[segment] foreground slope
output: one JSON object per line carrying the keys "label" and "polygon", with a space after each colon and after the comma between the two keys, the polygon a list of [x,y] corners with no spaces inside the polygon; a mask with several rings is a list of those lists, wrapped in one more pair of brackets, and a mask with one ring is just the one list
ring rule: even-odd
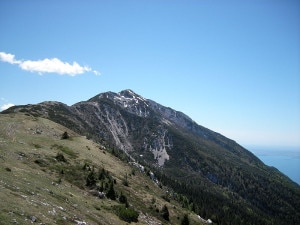
{"label": "foreground slope", "polygon": [[[124,195],[127,199],[128,207],[138,213],[138,221],[132,224],[180,224],[184,214],[189,214],[190,224],[202,224],[195,214],[181,208],[179,204],[173,200],[165,201],[166,189],[157,185],[148,175],[139,168],[122,161],[109,153],[109,149],[93,142],[58,124],[46,119],[18,113],[16,114],[0,115],[0,200],[0,224],[104,224],[128,224],[120,216],[118,210],[124,203]],[[107,196],[103,198],[96,196],[101,188],[108,196],[110,179],[113,181],[116,200],[112,200]],[[162,217],[162,209],[166,205],[169,211],[169,222]],[[69,135],[65,140],[61,138],[64,133]],[[91,180],[91,174],[98,174]]]}
{"label": "foreground slope", "polygon": [[274,168],[266,166],[254,155],[232,140],[197,124],[185,114],[159,104],[151,100],[146,99],[130,90],[125,90],[118,93],[108,92],[100,94],[86,101],[80,102],[70,106],[57,102],[45,102],[35,105],[15,106],[3,113],[8,113],[20,111],[28,113],[32,115],[46,117],[96,141],[112,148],[120,149],[132,158],[149,167],[159,176],[160,181],[169,186],[177,193],[185,196],[187,198],[172,196],[184,206],[207,218],[211,218],[215,222],[221,224],[286,224],[286,220],[291,224],[297,224],[300,220],[300,189],[298,185]]}

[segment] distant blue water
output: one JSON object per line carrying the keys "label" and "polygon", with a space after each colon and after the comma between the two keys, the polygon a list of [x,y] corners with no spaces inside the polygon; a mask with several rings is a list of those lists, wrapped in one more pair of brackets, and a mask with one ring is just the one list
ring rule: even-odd
{"label": "distant blue water", "polygon": [[255,147],[250,147],[246,148],[253,153],[261,160],[267,165],[275,167],[290,178],[291,179],[300,185],[300,146],[299,148],[293,147],[282,147],[280,148],[276,147],[272,148],[268,147]]}

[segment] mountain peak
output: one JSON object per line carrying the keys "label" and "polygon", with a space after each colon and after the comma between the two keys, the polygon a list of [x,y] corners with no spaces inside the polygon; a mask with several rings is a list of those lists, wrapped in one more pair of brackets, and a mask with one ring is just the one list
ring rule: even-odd
{"label": "mountain peak", "polygon": [[126,89],[121,91],[117,94],[129,97],[138,96],[139,96],[139,95],[135,93],[135,92],[130,89]]}
{"label": "mountain peak", "polygon": [[129,99],[136,99],[137,102],[139,100],[144,102],[147,101],[146,99],[141,96],[137,94],[133,91],[130,89],[125,89],[127,90],[123,90],[118,93],[119,97],[121,97]]}
{"label": "mountain peak", "polygon": [[148,100],[137,94],[131,90],[129,88],[118,93],[113,95],[113,101],[123,108],[125,108],[130,112],[142,117],[146,117],[150,114],[149,109]]}

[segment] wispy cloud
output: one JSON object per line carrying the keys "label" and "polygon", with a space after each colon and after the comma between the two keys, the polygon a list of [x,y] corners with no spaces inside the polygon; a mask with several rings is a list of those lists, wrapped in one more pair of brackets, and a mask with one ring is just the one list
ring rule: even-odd
{"label": "wispy cloud", "polygon": [[7,103],[5,104],[0,107],[0,111],[6,110],[7,109],[15,105],[11,103]]}
{"label": "wispy cloud", "polygon": [[100,75],[100,72],[94,70],[88,66],[82,66],[75,62],[71,64],[67,62],[64,62],[57,58],[45,59],[33,61],[34,60],[17,60],[15,59],[15,55],[9,53],[1,52],[0,53],[0,61],[6,62],[12,64],[17,64],[22,70],[39,73],[39,74],[48,73],[56,73],[62,75],[76,76],[76,75],[85,73],[86,72],[91,72],[95,74],[96,75]]}

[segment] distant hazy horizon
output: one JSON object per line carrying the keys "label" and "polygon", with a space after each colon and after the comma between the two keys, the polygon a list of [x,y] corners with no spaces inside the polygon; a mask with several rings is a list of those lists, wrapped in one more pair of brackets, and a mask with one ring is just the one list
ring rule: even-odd
{"label": "distant hazy horizon", "polygon": [[273,166],[286,175],[295,182],[299,184],[300,186],[300,147],[280,147],[254,146],[250,146],[246,148],[253,153],[268,166]]}

